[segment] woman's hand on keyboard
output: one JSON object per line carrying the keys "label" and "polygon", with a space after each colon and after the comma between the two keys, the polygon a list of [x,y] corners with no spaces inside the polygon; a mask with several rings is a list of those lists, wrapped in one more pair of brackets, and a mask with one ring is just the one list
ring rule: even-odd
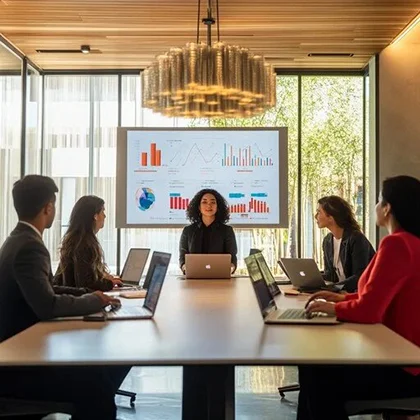
{"label": "woman's hand on keyboard", "polygon": [[102,307],[105,307],[109,305],[114,306],[121,306],[121,304],[120,300],[114,297],[106,295],[102,292],[100,291],[96,291],[92,293],[101,299]]}
{"label": "woman's hand on keyboard", "polygon": [[333,302],[335,303],[340,302],[345,300],[345,296],[346,295],[328,291],[322,291],[315,293],[310,297],[305,306],[305,308],[309,306],[309,304],[315,300],[319,299],[323,299],[328,302]]}
{"label": "woman's hand on keyboard", "polygon": [[305,310],[307,315],[310,317],[313,313],[315,313],[319,312],[334,316],[336,315],[335,307],[335,303],[327,302],[324,300],[313,300],[313,301],[308,304],[310,305],[307,305]]}

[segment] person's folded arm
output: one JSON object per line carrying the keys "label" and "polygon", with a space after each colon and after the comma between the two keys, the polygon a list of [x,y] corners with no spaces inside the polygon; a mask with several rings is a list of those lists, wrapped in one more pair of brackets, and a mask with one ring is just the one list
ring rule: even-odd
{"label": "person's folded arm", "polygon": [[384,315],[393,298],[404,285],[409,276],[410,264],[410,255],[409,250],[403,240],[396,236],[391,235],[384,238],[379,249],[375,259],[368,279],[362,290],[360,290],[356,298],[348,298],[343,302],[339,302],[335,306],[337,318],[341,320],[360,323],[382,323]]}
{"label": "person's folded arm", "polygon": [[40,320],[47,320],[55,317],[84,315],[96,312],[100,310],[102,306],[100,298],[92,294],[88,294],[78,297],[67,295],[59,295],[55,294],[49,279],[50,270],[49,255],[45,247],[37,241],[33,241],[26,244],[18,253],[15,260],[14,269],[17,282],[25,300]]}
{"label": "person's folded arm", "polygon": [[230,225],[228,230],[225,242],[225,252],[231,254],[231,262],[234,266],[234,268],[233,273],[236,269],[237,265],[237,246],[235,234],[233,229]]}
{"label": "person's folded arm", "polygon": [[182,269],[182,267],[185,263],[185,255],[189,252],[188,245],[188,237],[187,233],[186,228],[184,228],[181,235],[179,246],[179,265]]}

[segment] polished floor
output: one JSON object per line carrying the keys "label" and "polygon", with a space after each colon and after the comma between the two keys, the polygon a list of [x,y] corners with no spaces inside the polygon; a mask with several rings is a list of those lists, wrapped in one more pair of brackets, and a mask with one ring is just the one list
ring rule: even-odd
{"label": "polished floor", "polygon": [[[280,400],[277,387],[281,385],[285,385],[296,382],[296,369],[292,367],[238,367],[236,371],[236,420],[296,420],[296,410],[297,392],[288,393],[284,400]],[[131,408],[127,397],[117,396],[118,414],[118,419],[123,420],[181,420],[182,368],[176,367],[159,368],[155,367],[139,367],[132,369],[122,388],[128,391],[133,391],[137,393],[137,398],[134,408]],[[70,416],[62,415],[49,416],[44,420],[67,420]],[[380,419],[381,416],[358,416],[351,419],[366,420]]]}

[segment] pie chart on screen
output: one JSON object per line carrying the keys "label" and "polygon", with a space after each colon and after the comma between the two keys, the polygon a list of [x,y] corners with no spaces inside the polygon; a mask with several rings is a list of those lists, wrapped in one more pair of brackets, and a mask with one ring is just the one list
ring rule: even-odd
{"label": "pie chart on screen", "polygon": [[146,211],[153,207],[155,200],[155,195],[153,190],[149,188],[145,187],[141,188],[139,188],[136,193],[136,204],[139,210],[144,211]]}

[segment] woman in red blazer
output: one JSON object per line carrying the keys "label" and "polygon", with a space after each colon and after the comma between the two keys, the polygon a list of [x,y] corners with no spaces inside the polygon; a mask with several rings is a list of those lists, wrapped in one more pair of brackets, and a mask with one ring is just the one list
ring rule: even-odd
{"label": "woman in red blazer", "polygon": [[[420,181],[410,176],[398,176],[384,180],[382,187],[382,193],[376,206],[376,221],[378,225],[386,228],[390,234],[381,241],[378,251],[360,278],[357,292],[345,295],[328,292],[320,292],[313,295],[307,303],[307,313],[322,312],[334,315],[342,321],[371,324],[381,323],[420,347],[420,313],[419,309],[420,295]],[[345,402],[351,400],[420,397],[420,367],[370,366],[299,366],[300,391],[297,420],[349,419],[345,411]]]}

